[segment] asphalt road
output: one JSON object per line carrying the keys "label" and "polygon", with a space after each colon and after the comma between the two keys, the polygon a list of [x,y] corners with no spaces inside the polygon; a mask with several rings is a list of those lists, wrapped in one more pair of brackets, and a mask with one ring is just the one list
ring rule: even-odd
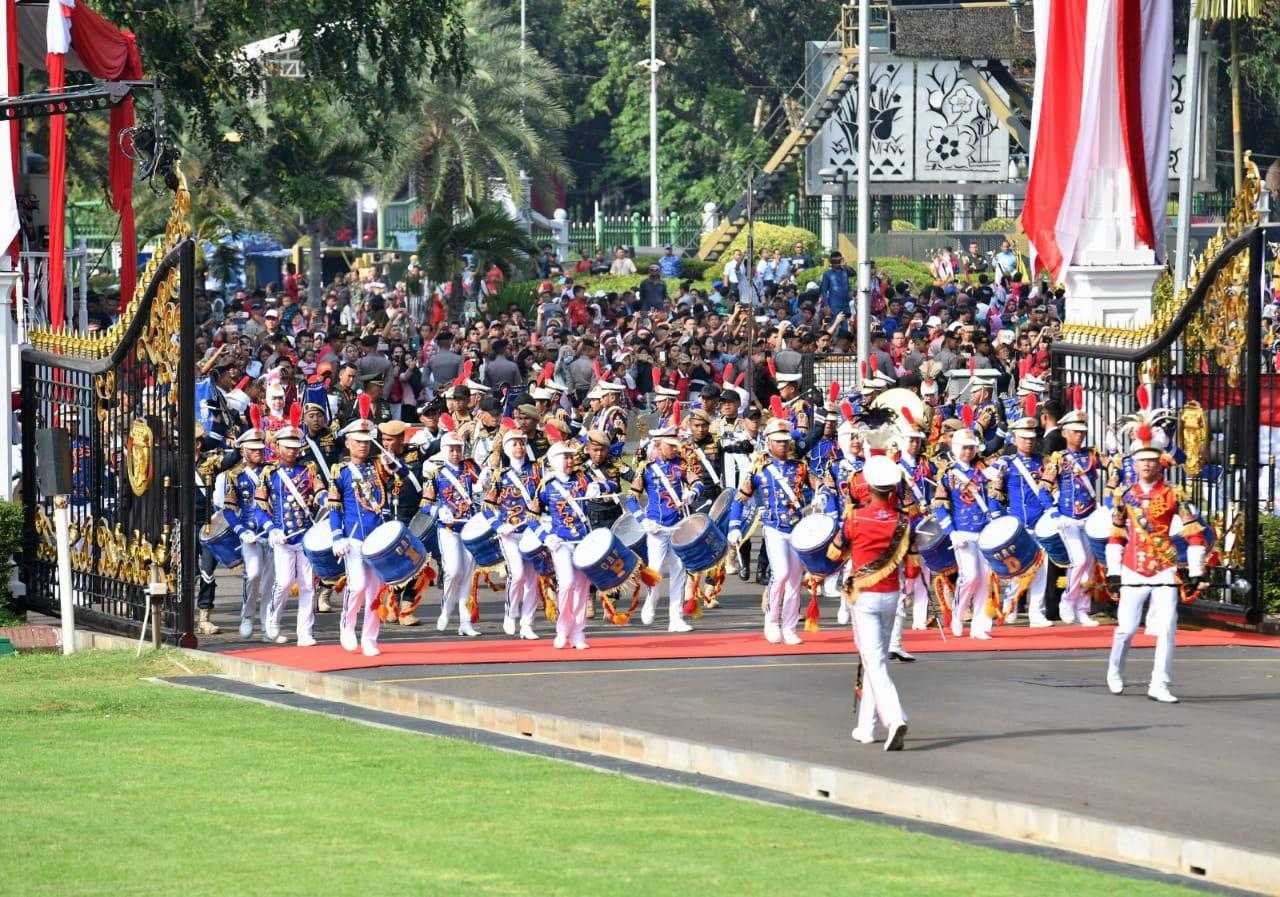
{"label": "asphalt road", "polygon": [[892,755],[850,740],[853,659],[838,655],[675,661],[541,663],[505,666],[382,668],[345,673],[493,703],[609,723],[655,733],[863,771],[909,782],[1061,809],[1280,854],[1280,837],[1275,827],[1280,785],[1273,771],[1280,730],[1280,654],[1270,649],[1197,648],[1181,650],[1176,657],[1174,690],[1183,702],[1163,706],[1144,697],[1151,651],[1135,651],[1129,661],[1127,694],[1112,697],[1104,686],[1105,655],[1095,651],[926,655],[912,665],[895,664],[892,670],[911,721],[905,752]]}

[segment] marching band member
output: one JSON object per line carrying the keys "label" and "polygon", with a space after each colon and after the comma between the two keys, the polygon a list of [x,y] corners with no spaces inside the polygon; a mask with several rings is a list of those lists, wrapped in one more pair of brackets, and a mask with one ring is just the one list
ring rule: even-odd
{"label": "marching band member", "polygon": [[[1003,411],[999,403],[992,400],[992,395],[997,381],[986,376],[988,370],[982,370],[972,377],[969,384],[970,404],[974,411],[974,431],[980,443],[980,457],[986,458],[998,454],[1004,445],[1002,429],[1005,423]],[[998,372],[990,371],[992,375]]]}
{"label": "marching band member", "polygon": [[1082,407],[1082,388],[1078,385],[1073,388],[1073,398],[1076,408],[1058,420],[1067,446],[1065,450],[1054,452],[1044,461],[1043,478],[1055,494],[1061,525],[1060,532],[1070,557],[1067,578],[1067,586],[1060,599],[1060,619],[1065,623],[1076,622],[1085,626],[1098,626],[1098,622],[1090,618],[1091,600],[1089,589],[1094,573],[1095,559],[1085,534],[1085,519],[1097,508],[1097,494],[1093,481],[1104,462],[1097,451],[1084,445],[1088,427],[1087,419]]}
{"label": "marching band member", "polygon": [[537,494],[537,508],[550,516],[550,531],[545,540],[546,546],[551,550],[556,571],[558,611],[554,647],[560,649],[570,644],[576,649],[585,651],[589,646],[585,638],[586,612],[589,584],[586,577],[572,562],[574,548],[590,531],[591,527],[583,503],[593,486],[584,474],[575,470],[576,446],[560,438],[561,434],[553,429],[550,435],[554,440],[548,452],[546,470]]}
{"label": "marching band member", "polygon": [[853,618],[855,637],[863,674],[856,726],[851,734],[860,743],[874,743],[877,717],[888,730],[884,751],[902,750],[908,723],[888,668],[890,636],[900,605],[899,584],[903,561],[910,544],[911,535],[909,517],[896,506],[897,487],[902,481],[903,471],[886,456],[873,456],[864,467],[871,497],[867,504],[852,511],[845,521],[844,532],[850,546],[852,568],[849,585],[854,605]]}
{"label": "marching band member", "polygon": [[261,612],[263,632],[269,628],[274,563],[268,564],[264,543],[259,538],[264,534],[259,530],[256,509],[256,495],[263,476],[265,445],[263,434],[258,429],[248,429],[235,441],[242,458],[240,463],[222,474],[222,511],[227,523],[239,538],[244,569],[244,577],[239,632],[241,638],[247,639],[252,636],[255,614]]}
{"label": "marching band member", "polygon": [[502,410],[501,402],[495,397],[485,396],[476,409],[475,425],[471,435],[470,451],[468,457],[479,466],[483,467],[490,464],[493,457],[500,455],[502,448],[500,426]]}
{"label": "marching band member", "polygon": [[586,500],[585,506],[592,528],[610,527],[622,514],[621,498],[623,481],[629,483],[634,477],[633,471],[612,456],[613,441],[606,432],[589,429],[586,433],[584,472],[592,484],[600,488],[589,490],[595,495]]}
{"label": "marching band member", "polygon": [[[408,527],[421,506],[422,484],[416,471],[421,471],[422,460],[420,444],[406,445],[405,438],[407,426],[403,421],[393,420],[378,425],[381,454],[384,469],[393,474],[387,485],[390,492],[392,518]],[[413,613],[417,603],[413,591],[416,584],[411,580],[398,588],[399,609],[395,617],[400,626],[409,627],[419,625],[419,621]]]}
{"label": "marching band member", "polygon": [[[1044,460],[1034,451],[1037,435],[1037,423],[1034,413],[1034,398],[1028,398],[1023,406],[1027,413],[1011,425],[1015,452],[998,457],[989,467],[1000,475],[995,487],[998,500],[1005,506],[1009,513],[1021,522],[1028,533],[1033,533],[1041,516],[1053,506],[1053,500],[1041,480]],[[1027,590],[1027,609],[1029,624],[1032,628],[1052,627],[1052,622],[1046,617],[1045,594],[1049,573],[1049,563],[1046,556],[1039,562],[1039,566]],[[1018,594],[1006,594],[1001,603],[1007,606],[1012,601],[1013,608],[1005,617],[1005,622],[1012,622],[1016,614]]]}
{"label": "marching band member", "polygon": [[976,435],[969,428],[961,428],[953,434],[951,442],[951,460],[939,466],[938,473],[939,488],[934,497],[933,506],[943,524],[949,519],[952,529],[951,537],[958,567],[958,576],[952,620],[953,636],[963,636],[963,621],[965,610],[972,609],[970,636],[975,639],[989,639],[993,620],[987,609],[991,572],[986,560],[978,549],[978,535],[991,517],[992,504],[987,492],[988,482],[981,469],[975,466],[979,445]]}
{"label": "marching band member", "polygon": [[[904,472],[903,483],[905,488],[910,490],[916,505],[922,512],[930,507],[936,475],[933,463],[920,455],[925,436],[914,419],[905,418],[899,423],[898,451],[898,463]],[[929,598],[923,569],[918,557],[913,557],[904,567],[904,595],[911,600],[911,629],[922,630],[927,629],[928,602]]]}
{"label": "marching band member", "polygon": [[[340,622],[340,642],[345,651],[354,652],[358,646],[366,657],[381,654],[377,644],[381,622],[374,605],[384,584],[374,569],[364,560],[363,541],[387,518],[388,484],[392,476],[381,461],[372,460],[373,443],[377,432],[372,420],[358,417],[341,430],[349,460],[333,465],[327,503],[334,554],[343,560],[347,579]],[[356,639],[355,626],[362,607],[364,615],[360,638]]]}
{"label": "marching band member", "polygon": [[316,644],[312,634],[314,622],[314,593],[312,568],[302,549],[302,538],[312,524],[313,513],[325,486],[314,464],[300,462],[303,438],[299,428],[289,425],[276,431],[277,462],[267,467],[255,492],[258,529],[267,533],[274,559],[274,583],[269,610],[264,623],[264,640],[282,644],[288,641],[279,631],[285,603],[291,586],[296,585],[298,590],[297,643],[300,648]]}
{"label": "marching band member", "polygon": [[624,384],[616,381],[602,378],[597,384],[601,391],[600,409],[588,423],[588,429],[606,434],[609,438],[611,448],[617,447],[620,452],[626,436],[626,413],[619,403],[625,390]]}
{"label": "marching band member", "polygon": [[519,623],[519,637],[528,641],[540,638],[532,628],[534,616],[540,598],[536,571],[525,562],[518,549],[519,538],[530,525],[537,525],[533,509],[542,474],[540,466],[528,459],[527,437],[523,431],[513,425],[503,430],[501,448],[506,463],[499,468],[485,500],[497,510],[502,522],[498,528],[499,543],[507,565],[507,596],[502,629],[506,635],[515,635],[517,619]]}
{"label": "marching band member", "polygon": [[751,476],[743,482],[731,511],[729,541],[733,547],[742,541],[743,504],[759,491],[763,502],[764,545],[771,569],[764,633],[768,642],[795,645],[803,643],[794,630],[799,620],[800,586],[802,568],[791,542],[791,534],[804,509],[814,498],[805,461],[791,457],[793,438],[791,425],[787,417],[774,417],[765,429],[767,452],[757,463]]}
{"label": "marching band member", "polygon": [[802,377],[799,372],[791,373],[778,373],[771,357],[768,361],[770,373],[774,375],[778,388],[778,392],[784,406],[787,419],[796,438],[803,440],[808,436],[814,418],[808,404],[798,391]]}
{"label": "marching band member", "polygon": [[[683,564],[671,548],[671,537],[675,528],[698,502],[703,490],[697,474],[680,454],[682,443],[678,433],[680,416],[677,405],[669,426],[651,432],[656,448],[656,457],[640,468],[631,485],[631,493],[626,502],[627,509],[641,519],[646,538],[648,565],[660,575],[667,574],[669,619],[668,632],[687,632],[693,629],[683,618],[683,606],[688,585],[688,576]],[[654,620],[658,592],[661,586],[660,582],[649,589],[641,610],[641,622],[649,626]],[[641,512],[638,496],[647,494],[647,507]]]}
{"label": "marching band member", "polygon": [[700,510],[706,510],[722,491],[721,461],[718,442],[711,436],[711,419],[706,411],[699,409],[692,412],[689,416],[690,437],[687,445],[683,446],[686,464],[694,474],[701,487],[699,498]]}
{"label": "marching band member", "polygon": [[1175,703],[1179,700],[1169,690],[1176,633],[1179,590],[1176,551],[1170,539],[1170,526],[1176,514],[1183,525],[1182,533],[1187,542],[1187,575],[1183,582],[1193,593],[1202,589],[1206,548],[1203,526],[1164,478],[1160,459],[1168,441],[1151,423],[1144,421],[1135,428],[1129,454],[1133,455],[1137,481],[1123,490],[1112,515],[1113,528],[1106,550],[1107,582],[1119,591],[1118,623],[1111,648],[1106,681],[1112,694],[1122,694],[1125,657],[1149,599],[1147,630],[1155,630],[1157,640],[1148,697],[1161,703]]}
{"label": "marching band member", "polygon": [[[858,423],[855,419],[852,404],[846,401],[841,406],[842,421],[837,428],[836,438],[838,455],[824,473],[824,488],[834,497],[836,506],[842,518],[849,505],[849,485],[855,473],[862,469],[864,462],[862,455],[862,432]],[[839,574],[833,574],[824,585],[824,594],[828,597],[836,597],[838,601],[837,621],[839,625],[847,625],[850,620],[850,609],[838,582]]]}
{"label": "marching band member", "polygon": [[423,509],[436,505],[442,570],[441,611],[437,621],[437,630],[442,632],[448,627],[450,614],[459,609],[459,635],[474,637],[480,634],[473,626],[463,600],[468,593],[474,566],[474,559],[461,541],[461,531],[467,520],[480,510],[480,500],[485,488],[481,483],[481,472],[473,460],[464,457],[464,442],[451,421],[444,421],[446,431],[441,441],[444,458],[442,464],[432,460],[424,464]]}

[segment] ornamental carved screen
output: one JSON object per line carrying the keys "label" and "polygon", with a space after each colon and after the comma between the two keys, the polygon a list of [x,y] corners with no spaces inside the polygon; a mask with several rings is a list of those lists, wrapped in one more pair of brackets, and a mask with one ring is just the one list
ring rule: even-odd
{"label": "ornamental carved screen", "polygon": [[177,192],[163,242],[148,263],[136,293],[115,324],[100,332],[32,331],[21,357],[21,416],[25,547],[19,564],[29,607],[51,613],[60,612],[53,498],[39,493],[37,471],[51,459],[37,457],[38,430],[64,430],[71,453],[70,522],[72,593],[77,623],[117,631],[136,633],[153,598],[165,637],[192,645],[194,583],[196,578],[194,504],[196,448],[194,414],[194,244],[187,225],[190,198],[183,183]]}

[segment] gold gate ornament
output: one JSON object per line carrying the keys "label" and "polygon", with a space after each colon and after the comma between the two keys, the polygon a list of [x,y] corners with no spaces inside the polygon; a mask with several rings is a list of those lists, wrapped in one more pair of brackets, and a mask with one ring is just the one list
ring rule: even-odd
{"label": "gold gate ornament", "polygon": [[127,471],[131,488],[135,496],[142,496],[147,492],[153,477],[153,458],[154,434],[145,419],[137,418],[131,424],[126,445],[127,449]]}

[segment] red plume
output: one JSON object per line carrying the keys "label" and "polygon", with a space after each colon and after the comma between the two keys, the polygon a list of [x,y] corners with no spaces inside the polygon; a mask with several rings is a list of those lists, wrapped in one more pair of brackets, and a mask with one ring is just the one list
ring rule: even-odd
{"label": "red plume", "polygon": [[673,404],[671,422],[671,426],[674,428],[678,428],[681,423],[681,402],[677,399]]}
{"label": "red plume", "polygon": [[873,375],[877,372],[877,363],[875,355],[871,355],[868,359],[869,372]]}
{"label": "red plume", "polygon": [[1074,410],[1083,410],[1084,400],[1083,389],[1082,385],[1078,384],[1072,388],[1072,398]]}
{"label": "red plume", "polygon": [[553,378],[555,366],[553,362],[547,360],[544,364],[536,380],[537,385],[541,386],[549,379]]}
{"label": "red plume", "polygon": [[965,404],[961,409],[961,418],[963,423],[966,428],[972,428],[974,421],[974,410],[972,406]]}
{"label": "red plume", "polygon": [[450,414],[446,412],[441,414],[438,419],[438,421],[443,430],[447,432],[452,432],[455,430],[456,426],[455,422]]}
{"label": "red plume", "polygon": [[974,357],[970,356],[968,363],[968,371],[971,377],[975,374],[976,368],[976,361]]}
{"label": "red plume", "polygon": [[729,384],[733,384],[734,370],[733,363],[730,363],[725,366],[723,373],[723,382]]}
{"label": "red plume", "polygon": [[249,412],[250,419],[252,424],[255,429],[262,430],[262,424],[261,420],[262,410],[258,404],[255,403],[250,405]]}
{"label": "red plume", "polygon": [[458,376],[454,380],[452,386],[460,386],[466,383],[471,377],[473,369],[473,362],[468,359],[463,365]]}
{"label": "red plume", "polygon": [[767,366],[770,376],[776,380],[777,372],[774,358],[771,355],[767,360]]}
{"label": "red plume", "polygon": [[501,419],[501,423],[500,425],[501,429],[508,430],[516,429],[518,425],[514,419],[510,417],[505,416]]}
{"label": "red plume", "polygon": [[302,419],[302,406],[296,401],[289,407],[288,417],[292,425],[299,426]]}
{"label": "red plume", "polygon": [[599,358],[593,359],[593,372],[597,380],[606,380],[606,374]]}
{"label": "red plume", "polygon": [[783,418],[785,413],[782,401],[779,395],[775,394],[770,398],[770,410],[773,417],[778,418]]}
{"label": "red plume", "polygon": [[840,392],[840,385],[838,381],[833,381],[830,386],[828,392],[828,402],[831,404],[835,404],[839,398]]}
{"label": "red plume", "polygon": [[1035,417],[1037,404],[1035,394],[1029,393],[1023,397],[1023,407],[1025,416],[1030,417]]}
{"label": "red plume", "polygon": [[358,416],[362,419],[370,419],[372,402],[371,398],[367,394],[363,394],[359,397],[358,404]]}
{"label": "red plume", "polygon": [[1140,384],[1137,388],[1137,401],[1140,409],[1145,411],[1150,409],[1151,404],[1150,387],[1146,384]]}
{"label": "red plume", "polygon": [[563,440],[564,436],[556,426],[548,423],[544,426],[544,430],[550,442],[554,444]]}
{"label": "red plume", "polygon": [[1143,443],[1148,443],[1152,441],[1154,434],[1152,427],[1148,424],[1144,422],[1135,429],[1135,438]]}
{"label": "red plume", "polygon": [[867,367],[867,363],[864,361],[859,362],[859,378],[860,382],[865,382],[868,376]]}
{"label": "red plume", "polygon": [[854,417],[854,412],[851,403],[847,400],[840,403],[840,411],[842,416],[845,421],[852,421]]}
{"label": "red plume", "polygon": [[747,375],[745,371],[738,374],[735,382],[739,387],[744,383]]}
{"label": "red plume", "polygon": [[900,409],[900,413],[909,426],[915,429],[916,423],[913,415],[908,408],[904,406]]}

